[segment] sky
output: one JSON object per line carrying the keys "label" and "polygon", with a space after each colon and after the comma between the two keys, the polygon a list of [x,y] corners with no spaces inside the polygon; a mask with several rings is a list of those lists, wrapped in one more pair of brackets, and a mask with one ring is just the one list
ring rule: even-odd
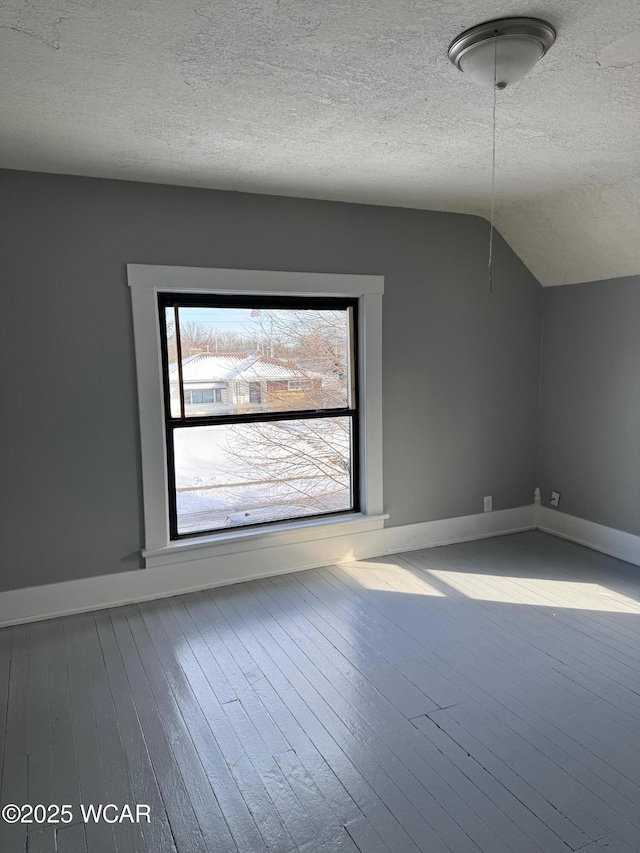
{"label": "sky", "polygon": [[251,329],[258,329],[255,320],[250,317],[251,308],[212,308],[180,307],[180,318],[182,322],[190,322],[217,327],[221,330],[233,332],[252,334]]}

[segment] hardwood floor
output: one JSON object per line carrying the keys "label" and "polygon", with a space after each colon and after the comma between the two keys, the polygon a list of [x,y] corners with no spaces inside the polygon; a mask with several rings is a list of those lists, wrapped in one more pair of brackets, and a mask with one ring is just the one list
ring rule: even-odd
{"label": "hardwood floor", "polygon": [[[508,853],[636,853],[640,848],[640,569],[537,531],[305,572],[163,600],[0,630],[0,732],[2,736],[2,804],[68,804],[74,820],[56,826],[0,823],[0,852],[36,853],[339,853]],[[83,822],[80,804],[149,805],[150,822]]]}

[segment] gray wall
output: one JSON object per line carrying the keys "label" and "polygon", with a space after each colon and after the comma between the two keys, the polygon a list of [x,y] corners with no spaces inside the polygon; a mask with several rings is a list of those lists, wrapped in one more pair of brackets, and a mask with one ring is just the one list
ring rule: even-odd
{"label": "gray wall", "polygon": [[540,479],[543,503],[548,506],[551,488],[561,492],[560,511],[635,534],[640,534],[640,276],[619,279],[545,289],[543,296],[543,340],[540,451]]}
{"label": "gray wall", "polygon": [[131,313],[125,263],[137,263],[376,274],[387,277],[384,304],[384,460],[385,500],[391,526],[481,512],[483,495],[492,494],[496,510],[530,503],[536,482],[541,287],[503,241],[496,237],[494,294],[489,295],[486,269],[488,226],[482,219],[449,214],[19,172],[1,174],[3,299],[2,306],[2,451],[2,589],[139,568],[142,527],[139,449]]}

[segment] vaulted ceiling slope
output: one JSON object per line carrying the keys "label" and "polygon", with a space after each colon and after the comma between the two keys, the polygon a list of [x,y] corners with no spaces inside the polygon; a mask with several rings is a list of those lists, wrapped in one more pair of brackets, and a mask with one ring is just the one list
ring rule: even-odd
{"label": "vaulted ceiling slope", "polygon": [[497,228],[544,286],[640,274],[640,3],[635,0],[511,0],[286,0],[0,0],[2,165],[14,168],[472,213],[487,216],[490,208],[491,91],[475,87],[447,61],[447,45],[461,30],[487,19],[509,15],[544,17],[558,29],[558,40],[549,53],[519,85],[499,95],[497,118]]}

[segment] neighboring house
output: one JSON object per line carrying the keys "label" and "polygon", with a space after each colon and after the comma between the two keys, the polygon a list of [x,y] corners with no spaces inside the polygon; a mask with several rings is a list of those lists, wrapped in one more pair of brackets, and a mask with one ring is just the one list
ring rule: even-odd
{"label": "neighboring house", "polygon": [[[314,371],[307,371],[282,361],[264,356],[259,351],[252,354],[240,353],[219,354],[202,352],[183,359],[182,366],[186,416],[249,412],[255,407],[271,407],[275,410],[286,408],[313,408],[319,404],[318,398],[327,382],[332,385],[330,377]],[[174,416],[180,413],[178,363],[169,365],[171,409]],[[308,405],[303,401],[308,398]]]}

